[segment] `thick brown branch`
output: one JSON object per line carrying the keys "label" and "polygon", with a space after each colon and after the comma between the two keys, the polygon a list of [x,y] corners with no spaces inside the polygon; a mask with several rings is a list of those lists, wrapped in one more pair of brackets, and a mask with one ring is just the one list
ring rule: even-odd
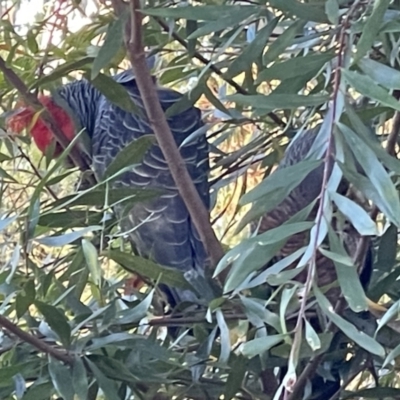
{"label": "thick brown branch", "polygon": [[202,202],[194,184],[188,172],[184,161],[177,147],[163,111],[160,104],[156,90],[147,65],[142,39],[142,15],[139,11],[140,5],[140,0],[131,0],[131,37],[126,37],[126,43],[130,60],[132,64],[137,83],[149,121],[165,158],[179,192],[183,199],[193,221],[200,235],[202,241],[211,259],[213,265],[215,266],[224,254],[221,245],[217,239],[209,221],[209,214]]}
{"label": "thick brown branch", "polygon": [[[5,60],[0,56],[0,70],[9,82],[20,94],[23,98],[25,102],[35,110],[38,111],[42,110],[41,117],[42,120],[45,124],[53,133],[55,137],[64,149],[69,145],[69,142],[48,110],[44,107],[35,94],[31,93],[25,84],[12,69],[7,66]],[[76,145],[71,150],[69,157],[78,168],[82,171],[87,171],[90,167]],[[94,181],[89,183],[95,183]]]}
{"label": "thick brown branch", "polygon": [[10,321],[4,316],[0,315],[0,326],[4,327],[8,331],[16,336],[24,342],[28,343],[40,351],[49,355],[50,355],[56,359],[67,364],[72,364],[74,361],[73,357],[65,351],[61,351],[47,344],[43,341],[32,335],[22,330],[16,325]]}

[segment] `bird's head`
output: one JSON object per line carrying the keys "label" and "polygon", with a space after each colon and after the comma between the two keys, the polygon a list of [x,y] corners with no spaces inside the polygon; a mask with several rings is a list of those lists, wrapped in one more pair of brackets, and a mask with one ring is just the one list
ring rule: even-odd
{"label": "bird's head", "polygon": [[[63,149],[61,145],[55,141],[55,138],[53,134],[40,117],[41,111],[36,111],[29,106],[20,103],[17,111],[7,118],[7,128],[16,133],[20,133],[24,128],[29,132],[40,151],[45,154],[48,149],[55,144],[53,156],[57,157],[62,153]],[[75,137],[75,126],[71,118],[65,110],[54,102],[51,96],[40,96],[39,99],[43,105],[51,114],[64,134],[66,138],[70,141]]]}

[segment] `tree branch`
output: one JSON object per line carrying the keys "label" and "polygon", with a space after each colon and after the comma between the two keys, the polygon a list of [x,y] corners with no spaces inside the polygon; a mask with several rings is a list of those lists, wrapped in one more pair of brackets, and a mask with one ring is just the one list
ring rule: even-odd
{"label": "tree branch", "polygon": [[73,357],[65,351],[61,351],[47,344],[43,341],[32,335],[24,331],[5,317],[0,314],[0,325],[23,341],[23,342],[28,343],[40,351],[46,354],[50,355],[56,359],[64,363],[71,365],[74,361]]}
{"label": "tree branch", "polygon": [[182,197],[192,219],[198,231],[206,250],[209,255],[214,266],[218,263],[224,253],[220,243],[217,239],[209,221],[209,214],[205,207],[189,174],[184,161],[176,145],[172,134],[160,104],[156,90],[147,65],[142,39],[142,15],[139,10],[140,6],[140,0],[131,0],[130,4],[131,20],[131,35],[126,37],[126,45],[137,83],[149,121],[166,161],[179,192]]}
{"label": "tree branch", "polygon": [[[36,111],[42,111],[40,118],[53,133],[56,139],[64,149],[69,145],[69,141],[65,136],[52,116],[46,107],[41,103],[36,95],[30,92],[28,88],[15,72],[7,66],[5,61],[0,55],[0,70],[12,86],[20,93],[27,105],[31,106]],[[79,150],[77,146],[71,149],[69,156],[73,163],[83,172],[89,170],[90,167],[85,158]],[[89,182],[94,184],[93,178],[94,177],[89,177],[93,182]]]}

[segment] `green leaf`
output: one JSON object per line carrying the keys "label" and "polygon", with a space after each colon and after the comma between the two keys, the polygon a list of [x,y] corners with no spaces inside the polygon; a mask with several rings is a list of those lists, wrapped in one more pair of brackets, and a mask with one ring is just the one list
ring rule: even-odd
{"label": "green leaf", "polygon": [[343,215],[348,219],[359,233],[363,236],[373,236],[378,235],[378,231],[375,223],[370,217],[368,213],[360,206],[353,201],[346,197],[334,192],[330,192],[329,195]]}
{"label": "green leaf", "polygon": [[302,182],[309,173],[317,168],[321,164],[322,160],[306,160],[298,163],[275,171],[265,179],[257,186],[241,198],[239,204],[244,205],[265,197],[266,198],[274,192],[278,190],[282,190],[281,199],[278,204],[296,187]]}
{"label": "green leaf", "polygon": [[95,88],[99,90],[109,101],[119,107],[124,111],[138,115],[143,115],[143,111],[132,99],[128,92],[122,84],[120,84],[110,77],[101,73],[98,73],[95,79],[91,80],[91,82]]}
{"label": "green leaf", "polygon": [[315,74],[328,62],[333,58],[334,54],[330,52],[326,52],[322,53],[310,53],[305,56],[294,57],[281,62],[277,62],[263,70],[258,76],[255,83],[258,84],[264,81],[269,81],[273,79],[285,80],[308,74]]}
{"label": "green leaf", "polygon": [[125,269],[130,272],[138,274],[141,276],[147,277],[155,281],[159,279],[160,282],[169,286],[187,289],[191,288],[189,284],[183,276],[183,274],[175,269],[161,266],[148,259],[114,250],[110,250],[103,255],[119,264]]}
{"label": "green leaf", "polygon": [[265,109],[269,110],[280,109],[296,109],[300,107],[311,107],[321,105],[329,100],[329,95],[313,95],[283,94],[275,94],[273,93],[269,95],[248,95],[236,94],[227,96],[227,100],[232,101],[238,104],[255,108],[256,109]]}
{"label": "green leaf", "polygon": [[128,14],[122,14],[122,16],[117,20],[111,22],[108,26],[104,42],[99,51],[96,57],[93,62],[91,74],[91,78],[92,80],[96,78],[102,68],[106,67],[117,54],[122,46],[123,42],[123,38],[124,28],[127,20]]}
{"label": "green leaf", "polygon": [[254,339],[247,342],[243,344],[241,348],[241,352],[245,357],[250,358],[261,355],[273,347],[280,343],[285,339],[286,335],[280,334],[278,335],[271,335],[264,337]]}
{"label": "green leaf", "polygon": [[393,320],[397,318],[399,318],[398,317],[400,313],[400,300],[397,300],[387,311],[380,319],[377,326],[376,333],[383,327]]}
{"label": "green leaf", "polygon": [[397,191],[388,174],[377,158],[373,151],[350,129],[346,126],[338,122],[338,126],[344,135],[357,160],[362,167],[374,187],[379,194],[381,198],[387,205],[386,209],[390,209],[390,214],[388,216],[398,227],[400,222],[400,203]]}
{"label": "green leaf", "polygon": [[46,246],[57,247],[63,246],[71,243],[85,235],[94,231],[102,230],[101,226],[93,226],[80,229],[73,232],[61,235],[52,236],[41,238],[35,238],[35,241],[41,244]]}
{"label": "green leaf", "polygon": [[96,365],[96,364],[86,358],[86,362],[93,373],[97,383],[103,392],[107,400],[120,400],[116,386],[115,382],[106,377]]}
{"label": "green leaf", "polygon": [[96,206],[100,207],[106,204],[111,206],[124,200],[123,204],[133,204],[137,202],[142,202],[153,199],[153,198],[162,194],[162,190],[139,188],[118,188],[118,190],[96,189],[90,189],[89,191],[67,196],[52,203],[47,208],[52,211],[69,206]]}
{"label": "green leaf", "polygon": [[82,361],[80,358],[76,357],[72,366],[72,381],[74,390],[78,399],[79,400],[87,400],[88,389],[89,385],[86,370]]}
{"label": "green leaf", "polygon": [[305,336],[306,340],[310,347],[314,352],[320,349],[321,347],[321,342],[316,332],[312,326],[308,321],[309,320],[305,319]]}
{"label": "green leaf", "polygon": [[[382,368],[384,368],[393,361],[400,356],[400,344],[399,344],[392,350],[390,352],[387,356],[382,366]],[[399,396],[400,394],[400,389],[399,391]]]}
{"label": "green leaf", "polygon": [[220,363],[224,364],[228,362],[231,348],[230,333],[222,312],[221,309],[217,309],[216,312],[216,316],[217,322],[220,332],[220,340],[221,348],[220,352],[219,361]]}
{"label": "green leaf", "polygon": [[74,392],[72,379],[70,369],[62,364],[62,363],[56,360],[49,356],[49,362],[48,367],[50,376],[53,384],[55,388],[61,397],[65,400],[74,400]]}
{"label": "green leaf", "polygon": [[341,397],[343,400],[347,399],[352,400],[356,398],[363,399],[374,399],[372,400],[381,399],[396,399],[400,397],[400,389],[389,387],[374,387],[376,388],[365,389],[359,390],[355,392],[351,392],[349,395],[345,395]]}
{"label": "green leaf", "polygon": [[85,259],[91,275],[92,281],[96,286],[100,287],[101,283],[102,271],[98,260],[98,256],[97,251],[94,245],[89,241],[85,239],[82,239],[82,248]]}
{"label": "green leaf", "polygon": [[248,365],[248,361],[245,357],[241,356],[236,357],[232,354],[230,363],[231,367],[226,383],[224,393],[224,399],[233,399],[238,392],[240,392],[242,385],[242,383],[246,373]]}
{"label": "green leaf", "polygon": [[234,289],[241,284],[250,273],[266,265],[273,257],[283,245],[287,238],[297,233],[299,233],[311,228],[315,222],[299,222],[301,223],[286,224],[270,230],[253,238],[245,240],[228,252],[220,261],[214,273],[214,276],[218,274],[229,265],[231,264],[231,269],[224,287],[224,291],[228,292]]}
{"label": "green leaf", "polygon": [[[321,253],[333,260],[337,275],[339,284],[343,295],[350,307],[355,312],[359,312],[368,310],[367,300],[362,286],[359,277],[356,267],[348,255],[342,243],[336,233],[331,229],[329,229],[329,241],[332,252],[328,253],[320,247]],[[340,258],[344,258],[345,262]],[[331,256],[333,253],[334,257]]]}
{"label": "green leaf", "polygon": [[368,76],[360,74],[356,72],[347,70],[343,70],[343,76],[352,87],[357,91],[365,96],[378,101],[382,104],[392,108],[400,112],[400,104],[394,97],[390,95],[388,91],[378,85],[373,79]]}
{"label": "green leaf", "polygon": [[59,336],[61,341],[64,345],[68,346],[70,342],[71,329],[69,325],[65,316],[61,310],[53,306],[39,301],[35,301],[35,305],[44,317],[46,321],[52,330]]}
{"label": "green leaf", "polygon": [[281,34],[279,36],[269,47],[267,51],[263,57],[263,64],[266,65],[273,61],[277,58],[283,53],[285,49],[293,43],[295,37],[298,33],[302,31],[306,23],[307,18],[306,20],[297,20],[292,24]]}
{"label": "green leaf", "polygon": [[31,279],[26,282],[21,292],[19,292],[16,298],[16,302],[15,306],[16,310],[17,318],[21,318],[23,316],[30,306],[35,300],[36,295],[35,284],[34,280]]}
{"label": "green leaf", "polygon": [[225,77],[232,78],[249,68],[256,60],[262,53],[268,42],[269,37],[275,28],[280,18],[281,17],[277,17],[272,20],[263,28],[258,32],[254,40],[249,44],[244,49],[233,61],[229,67]]}
{"label": "green leaf", "polygon": [[332,24],[336,25],[338,24],[339,16],[339,7],[338,0],[327,0],[325,4],[325,11],[327,16],[329,20]]}
{"label": "green leaf", "polygon": [[50,74],[43,76],[35,81],[30,87],[30,89],[37,88],[49,83],[53,82],[58,79],[62,78],[69,74],[69,73],[74,71],[83,69],[94,60],[92,57],[85,57],[77,60],[68,61],[55,68]]}
{"label": "green leaf", "polygon": [[365,24],[360,38],[357,44],[357,48],[355,57],[354,61],[356,62],[366,55],[372,46],[375,41],[377,40],[377,36],[382,24],[384,15],[390,4],[392,0],[377,0],[373,2],[373,10],[371,14],[367,20]]}
{"label": "green leaf", "polygon": [[374,60],[367,58],[362,58],[358,63],[359,68],[377,83],[389,89],[393,89],[400,90],[400,72],[397,70]]}
{"label": "green leaf", "polygon": [[329,22],[325,13],[323,6],[314,5],[310,4],[302,3],[298,1],[294,0],[270,0],[269,3],[271,6],[276,8],[280,10],[291,14],[297,16],[297,17],[306,21],[313,21],[318,22],[325,23]]}
{"label": "green leaf", "polygon": [[362,348],[368,352],[376,355],[383,358],[385,355],[385,351],[383,347],[375,340],[363,332],[357,330],[355,326],[344,319],[333,310],[332,306],[327,299],[318,288],[314,285],[314,293],[316,297],[318,303],[324,313],[341,331]]}
{"label": "green leaf", "polygon": [[189,35],[187,39],[195,39],[208,34],[219,31],[229,28],[236,27],[239,23],[244,21],[256,13],[258,14],[260,12],[260,8],[254,7],[242,7],[238,8],[230,6],[230,9],[223,17],[207,23],[203,25],[194,32]]}
{"label": "green leaf", "polygon": [[241,13],[244,15],[250,15],[259,12],[260,8],[259,6],[222,5],[220,6],[207,5],[205,6],[185,6],[173,8],[172,7],[152,8],[142,10],[143,14],[145,14],[167,18],[181,18],[189,20],[196,20],[213,21],[228,18],[233,14],[239,15]]}
{"label": "green leaf", "polygon": [[155,138],[154,135],[144,135],[130,143],[120,151],[109,165],[106,170],[104,174],[104,179],[112,176],[123,169],[134,165],[140,163],[143,159],[146,153],[155,142]]}
{"label": "green leaf", "polygon": [[155,290],[153,288],[146,297],[136,306],[131,309],[121,311],[117,316],[117,320],[118,324],[129,324],[134,323],[139,321],[146,316],[148,310],[151,305]]}

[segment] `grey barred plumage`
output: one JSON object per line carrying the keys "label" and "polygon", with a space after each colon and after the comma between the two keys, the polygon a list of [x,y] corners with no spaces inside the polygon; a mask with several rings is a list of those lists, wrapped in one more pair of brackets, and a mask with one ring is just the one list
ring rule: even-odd
{"label": "grey barred plumage", "polygon": [[[259,226],[259,233],[281,226],[297,213],[305,208],[313,202],[320,194],[323,181],[324,168],[324,164],[322,164],[308,174],[304,180],[295,188],[288,195],[276,208],[272,210],[262,217]],[[280,169],[296,164],[305,159],[311,149],[317,135],[319,127],[315,129],[307,130],[300,134],[291,144],[285,153],[278,167]],[[333,261],[323,256],[318,252],[316,261],[318,285],[321,287],[330,284],[337,279],[335,267]],[[289,238],[277,256],[280,259],[286,257],[305,246],[309,243],[309,236],[308,232],[301,232]],[[358,232],[351,226],[346,226],[343,232],[339,232],[342,237],[344,246],[350,256],[354,256],[360,239]],[[345,196],[349,186],[348,183],[343,179],[338,188],[338,192]],[[369,280],[370,271],[372,267],[370,254],[368,254],[367,261],[370,264],[365,266],[367,270],[364,276],[364,280]],[[318,203],[310,213],[308,220],[313,221],[317,214]],[[307,271],[303,270],[297,277],[298,280],[304,282],[306,278]],[[330,298],[335,298],[338,294],[331,291]],[[332,169],[332,162],[329,168]],[[334,225],[336,221],[331,221]],[[290,267],[294,268],[295,264]],[[371,248],[367,250],[370,252]]]}
{"label": "grey barred plumage", "polygon": [[[207,255],[199,236],[182,199],[179,194],[159,146],[155,143],[146,153],[142,162],[118,177],[112,184],[112,189],[116,190],[121,187],[137,187],[161,189],[163,193],[158,197],[145,203],[136,203],[120,222],[122,229],[126,232],[140,255],[152,259],[160,264],[186,272],[195,271],[201,275],[207,262]],[[54,98],[57,103],[71,111],[81,126],[85,127],[91,139],[91,147],[92,165],[97,176],[101,179],[110,164],[122,149],[145,134],[151,134],[152,130],[147,118],[126,112],[112,103],[84,79],[64,86],[58,90]],[[208,145],[205,135],[197,135],[195,139],[180,147],[180,151],[198,191],[206,207],[209,208],[209,189],[207,176],[209,168],[208,157]],[[178,146],[191,134],[203,126],[200,109],[190,107],[176,115],[167,119]],[[125,71],[113,78],[125,87],[136,106],[145,114],[144,107],[133,74],[129,71]],[[170,89],[157,87],[160,102],[164,111],[181,99],[182,95]],[[195,300],[194,295],[186,291],[172,290],[176,302],[183,300]],[[121,217],[123,213],[123,206],[116,206],[115,211]]]}

